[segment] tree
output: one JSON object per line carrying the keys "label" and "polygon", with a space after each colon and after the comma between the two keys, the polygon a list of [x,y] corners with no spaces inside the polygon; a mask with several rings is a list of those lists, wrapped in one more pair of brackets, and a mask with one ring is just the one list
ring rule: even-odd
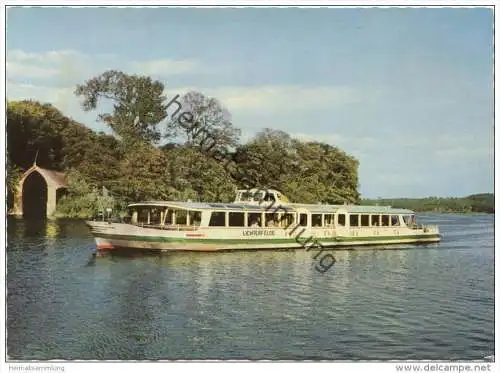
{"label": "tree", "polygon": [[9,101],[7,104],[7,146],[9,159],[16,165],[24,169],[30,168],[37,156],[37,162],[40,166],[60,170],[62,169],[62,137],[61,133],[65,127],[69,125],[70,120],[50,104],[42,104],[38,102],[26,100],[27,101]]}
{"label": "tree", "polygon": [[238,147],[233,158],[238,166],[238,173],[236,177],[241,184],[251,184],[248,186],[254,186],[274,188],[282,190],[282,176],[288,174],[293,174],[296,169],[298,161],[294,145],[294,140],[285,132],[266,128],[260,132],[248,143]]}
{"label": "tree", "polygon": [[168,165],[166,156],[161,150],[144,143],[139,143],[134,147],[134,151],[126,152],[123,157],[119,165],[118,170],[120,176],[116,179],[110,181],[110,189],[116,194],[124,198],[129,202],[149,200],[167,200],[171,198],[172,194],[169,189],[167,181]]}
{"label": "tree", "polygon": [[186,138],[186,145],[194,147],[205,153],[211,152],[227,154],[237,145],[241,131],[232,124],[230,114],[221,104],[217,99],[206,96],[199,92],[192,91],[185,94],[182,98],[182,113],[169,122],[167,126],[170,130],[166,133],[182,133]]}
{"label": "tree", "polygon": [[191,199],[199,201],[228,202],[234,200],[236,184],[230,175],[228,169],[221,163],[206,155],[198,149],[193,147],[182,146],[182,147],[169,148],[163,149],[168,160],[168,185],[172,186],[179,197],[181,192],[183,199]]}
{"label": "tree", "polygon": [[337,204],[346,202],[351,203],[357,203],[359,199],[357,170],[359,165],[358,161],[341,150],[331,145],[319,142],[303,142],[297,141],[295,145],[300,162],[300,166],[297,175],[303,181],[300,186],[305,187],[307,183],[311,183],[317,186],[312,190],[316,190],[317,202]]}
{"label": "tree", "polygon": [[234,158],[238,166],[239,173],[237,179],[241,185],[246,181],[251,186],[275,188],[281,191],[296,202],[315,203],[319,202],[328,203],[340,203],[347,202],[354,203],[359,200],[357,171],[358,162],[337,148],[325,143],[315,142],[302,142],[292,138],[286,132],[264,128],[252,141],[237,148]]}
{"label": "tree", "polygon": [[87,178],[75,169],[70,169],[67,174],[66,179],[68,186],[66,192],[58,202],[57,207],[56,215],[74,218],[90,218],[100,214],[104,214],[107,208],[114,208],[118,201],[111,197],[101,195],[98,187],[94,184],[87,181]]}
{"label": "tree", "polygon": [[76,96],[83,96],[82,108],[86,111],[95,110],[100,102],[113,104],[113,108],[111,113],[99,114],[98,118],[105,123],[128,145],[141,141],[155,143],[159,141],[161,137],[157,126],[166,116],[166,109],[163,102],[165,98],[163,94],[164,86],[160,81],[154,81],[148,76],[128,75],[120,71],[110,70],[98,76],[88,80],[82,85],[78,85],[75,91]]}

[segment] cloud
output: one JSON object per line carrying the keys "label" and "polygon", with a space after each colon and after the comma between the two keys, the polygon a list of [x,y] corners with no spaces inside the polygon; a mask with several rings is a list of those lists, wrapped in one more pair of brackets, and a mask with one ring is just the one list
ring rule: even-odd
{"label": "cloud", "polygon": [[43,67],[35,65],[21,63],[9,61],[8,60],[6,65],[7,75],[8,78],[44,78],[58,75],[60,72],[56,69],[47,67]]}
{"label": "cloud", "polygon": [[78,52],[69,50],[52,51],[37,53],[30,53],[20,50],[7,51],[7,79],[10,80],[18,78],[22,79],[33,78],[39,79],[48,78],[67,75],[69,69],[72,73],[76,66],[85,66],[88,62],[88,57]]}
{"label": "cloud", "polygon": [[[49,83],[44,85],[74,86],[91,76],[96,75],[110,69],[116,69],[146,75],[164,77],[174,75],[185,75],[205,72],[200,61],[193,59],[178,60],[170,59],[165,59],[125,62],[121,61],[115,56],[89,56],[74,50],[49,51],[38,53],[26,52],[22,50],[13,50],[7,52],[7,80],[26,83],[34,79],[41,80],[45,79]],[[185,93],[191,90],[196,90],[202,92],[208,96],[217,98],[230,112],[237,111],[246,113],[251,111],[280,112],[326,109],[360,102],[368,98],[368,93],[353,87],[338,85],[312,86],[290,85],[262,85],[257,86],[180,87],[167,90],[168,97],[173,96],[177,93]]]}
{"label": "cloud", "polygon": [[49,103],[61,111],[65,115],[98,131],[107,130],[105,126],[96,122],[97,113],[93,112],[84,112],[81,108],[79,100],[74,94],[74,86],[62,87],[55,87],[21,83],[7,82],[7,98],[9,101],[26,100],[35,100],[44,103]]}
{"label": "cloud", "polygon": [[42,52],[38,53],[26,52],[22,50],[12,50],[7,52],[7,59],[14,61],[23,61],[33,63],[60,63],[68,60],[69,59],[79,59],[86,58],[88,57],[78,51],[70,50],[63,50]]}
{"label": "cloud", "polygon": [[20,84],[8,82],[7,87],[7,96],[9,100],[34,99],[45,103],[46,102],[54,104],[55,106],[63,100],[73,94],[72,89],[68,87],[64,88],[52,87],[38,85],[19,83]]}
{"label": "cloud", "polygon": [[131,70],[137,73],[148,75],[166,76],[173,75],[179,75],[193,73],[200,71],[201,64],[197,60],[191,59],[182,60],[164,59],[157,59],[159,60],[141,61],[133,61],[130,65]]}
{"label": "cloud", "polygon": [[309,87],[294,85],[267,85],[254,87],[244,86],[229,86],[212,88],[186,87],[173,88],[170,97],[178,93],[183,94],[192,90],[199,91],[208,96],[217,98],[229,111],[247,111],[256,110],[277,111],[284,110],[288,111],[320,109],[360,102],[364,96],[355,88],[344,86],[317,86]]}

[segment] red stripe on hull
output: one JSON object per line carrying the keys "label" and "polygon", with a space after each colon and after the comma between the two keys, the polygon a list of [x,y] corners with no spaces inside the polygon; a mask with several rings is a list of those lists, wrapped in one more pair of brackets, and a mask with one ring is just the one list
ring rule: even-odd
{"label": "red stripe on hull", "polygon": [[103,250],[114,249],[114,246],[110,244],[100,244],[96,245],[97,247],[97,249]]}

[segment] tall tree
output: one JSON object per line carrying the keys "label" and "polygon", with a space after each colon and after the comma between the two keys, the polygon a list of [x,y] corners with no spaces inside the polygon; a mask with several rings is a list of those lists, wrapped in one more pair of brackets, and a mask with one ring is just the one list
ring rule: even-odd
{"label": "tall tree", "polygon": [[238,147],[233,157],[238,165],[238,172],[236,177],[242,186],[249,183],[249,186],[269,187],[271,188],[282,189],[282,177],[287,174],[294,174],[297,169],[298,160],[294,146],[294,140],[286,132],[266,128],[257,134],[252,140],[245,144]]}
{"label": "tall tree", "polygon": [[212,152],[212,154],[221,153],[226,154],[232,150],[237,145],[241,131],[233,125],[230,114],[217,99],[206,96],[200,92],[192,91],[184,95],[181,100],[182,112],[168,123],[169,133],[172,132],[182,133],[186,138],[186,145],[194,147],[205,153]]}
{"label": "tall tree", "polygon": [[199,150],[192,147],[183,146],[172,148],[165,148],[164,151],[169,162],[168,169],[168,184],[185,196],[189,195],[188,198],[200,201],[229,202],[234,199],[235,191],[237,187],[224,164],[216,161]]}
{"label": "tall tree", "polygon": [[82,107],[86,111],[95,110],[100,102],[106,107],[106,103],[111,103],[113,108],[111,112],[99,114],[98,118],[111,127],[116,134],[127,144],[131,144],[141,140],[146,142],[155,143],[161,139],[160,132],[157,126],[166,116],[163,93],[164,87],[163,83],[153,80],[148,76],[128,75],[120,71],[110,70],[88,80],[84,84],[76,86],[75,95],[83,97]]}
{"label": "tall tree", "polygon": [[13,163],[24,169],[28,169],[32,164],[38,152],[37,163],[39,166],[60,170],[62,169],[62,136],[61,132],[70,124],[70,119],[62,115],[62,113],[50,104],[44,104],[34,101],[9,101],[7,104],[7,146],[9,158]]}

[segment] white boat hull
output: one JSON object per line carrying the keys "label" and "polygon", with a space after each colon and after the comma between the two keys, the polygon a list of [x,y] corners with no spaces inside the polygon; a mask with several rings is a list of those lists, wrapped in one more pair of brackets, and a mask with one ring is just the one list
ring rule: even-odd
{"label": "white boat hull", "polygon": [[300,227],[287,229],[281,228],[204,228],[189,231],[148,228],[128,224],[100,222],[86,222],[90,226],[95,239],[97,248],[103,250],[110,250],[122,248],[162,251],[205,251],[304,248],[347,248],[355,246],[382,245],[386,246],[394,244],[414,244],[440,242],[440,236],[437,229],[430,228],[414,229],[403,227],[351,228],[337,231],[325,228],[311,228],[307,229]]}

